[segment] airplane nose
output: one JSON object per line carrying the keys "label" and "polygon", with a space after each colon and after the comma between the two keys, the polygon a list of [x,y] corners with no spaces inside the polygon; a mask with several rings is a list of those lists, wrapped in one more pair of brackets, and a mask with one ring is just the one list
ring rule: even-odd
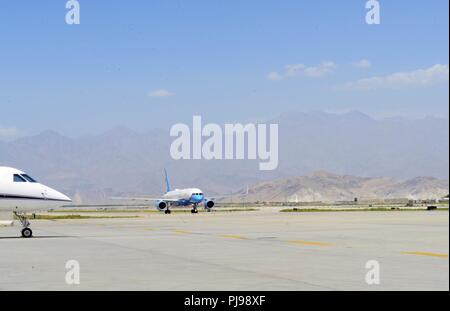
{"label": "airplane nose", "polygon": [[197,202],[201,202],[203,200],[203,196],[201,195],[193,195],[192,197],[192,201]]}
{"label": "airplane nose", "polygon": [[63,201],[72,202],[71,198],[70,198],[67,196],[61,193],[59,193],[60,199]]}
{"label": "airplane nose", "polygon": [[51,200],[68,202],[72,202],[72,200],[67,196],[53,189],[49,188],[47,188],[45,192],[46,196],[47,199]]}

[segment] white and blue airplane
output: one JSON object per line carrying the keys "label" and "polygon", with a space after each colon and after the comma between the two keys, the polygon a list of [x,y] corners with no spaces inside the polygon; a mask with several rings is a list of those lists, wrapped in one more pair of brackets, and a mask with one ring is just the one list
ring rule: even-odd
{"label": "white and blue airplane", "polygon": [[72,201],[65,195],[53,189],[38,182],[29,175],[24,172],[14,168],[6,167],[0,167],[0,227],[5,226],[10,226],[14,225],[14,221],[4,220],[1,216],[5,214],[11,215],[14,214],[20,221],[22,225],[22,236],[26,238],[32,237],[32,231],[30,228],[30,224],[26,217],[27,213],[32,213],[40,211],[48,211],[50,208],[59,207]]}
{"label": "white and blue airplane", "polygon": [[159,198],[147,198],[143,197],[133,198],[111,198],[117,200],[147,201],[155,202],[155,206],[157,210],[166,214],[171,214],[170,208],[173,206],[192,207],[191,213],[195,214],[198,213],[198,208],[201,204],[209,213],[215,205],[214,201],[211,199],[207,199],[204,194],[203,191],[197,188],[177,189],[172,190],[170,184],[166,170],[164,170],[165,174],[166,189],[166,193]]}

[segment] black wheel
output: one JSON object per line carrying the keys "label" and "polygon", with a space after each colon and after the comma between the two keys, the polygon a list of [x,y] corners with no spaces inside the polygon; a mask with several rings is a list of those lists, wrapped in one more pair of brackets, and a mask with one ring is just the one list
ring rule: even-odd
{"label": "black wheel", "polygon": [[193,214],[197,214],[198,212],[198,210],[194,209],[192,209],[191,212]]}
{"label": "black wheel", "polygon": [[170,210],[166,210],[165,213],[166,214],[171,214],[171,211]]}
{"label": "black wheel", "polygon": [[24,228],[21,233],[22,233],[22,237],[25,238],[31,238],[32,236],[32,230],[29,228]]}

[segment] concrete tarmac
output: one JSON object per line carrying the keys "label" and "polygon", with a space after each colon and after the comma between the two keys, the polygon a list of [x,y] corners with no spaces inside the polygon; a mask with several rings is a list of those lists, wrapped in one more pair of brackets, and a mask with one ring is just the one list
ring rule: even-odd
{"label": "concrete tarmac", "polygon": [[[20,227],[0,228],[0,290],[156,290],[169,291],[186,290],[190,291],[217,290],[286,290],[290,291],[331,290],[449,290],[449,211],[425,212],[343,212],[281,213],[274,209],[266,209],[255,212],[222,212],[193,214],[175,213],[169,215],[148,213],[137,219],[112,219],[32,221],[35,239],[18,239]],[[69,260],[76,260],[80,266],[80,285],[66,283],[66,264]],[[366,277],[374,275],[373,259],[379,263],[379,284],[367,284]]]}

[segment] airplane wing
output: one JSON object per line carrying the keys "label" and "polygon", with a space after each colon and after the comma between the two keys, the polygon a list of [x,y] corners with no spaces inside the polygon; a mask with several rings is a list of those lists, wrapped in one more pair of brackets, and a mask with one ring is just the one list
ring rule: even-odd
{"label": "airplane wing", "polygon": [[232,195],[227,195],[229,196],[223,195],[215,195],[217,196],[212,196],[204,199],[207,200],[212,200],[214,201],[222,199],[226,199],[230,197],[232,197]]}
{"label": "airplane wing", "polygon": [[112,197],[111,200],[115,200],[132,201],[142,201],[146,202],[151,201],[160,201],[170,202],[174,202],[178,201],[174,199],[156,198],[137,197]]}
{"label": "airplane wing", "polygon": [[217,195],[206,198],[204,199],[207,200],[211,200],[215,201],[218,200],[218,201],[226,199],[233,198],[239,195],[237,194],[233,194],[229,195]]}
{"label": "airplane wing", "polygon": [[223,195],[215,195],[204,199],[206,200],[219,201],[233,198],[240,197],[245,197],[249,194],[249,190],[247,189],[248,190],[244,193],[238,193]]}

